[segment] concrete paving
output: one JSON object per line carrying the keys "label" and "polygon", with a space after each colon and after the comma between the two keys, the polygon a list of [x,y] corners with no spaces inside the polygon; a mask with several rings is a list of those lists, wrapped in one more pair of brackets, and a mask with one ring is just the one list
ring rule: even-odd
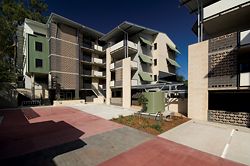
{"label": "concrete paving", "polygon": [[250,138],[250,129],[234,126],[220,124],[208,122],[195,121],[191,120],[192,121],[187,122],[168,131],[160,135],[160,137],[191,147],[220,157],[228,159],[245,164],[250,165],[250,146],[249,142]]}
{"label": "concrete paving", "polygon": [[118,129],[101,134],[100,134],[84,139],[86,146],[67,153],[62,154],[57,156],[53,159],[55,165],[65,166],[69,166],[73,165],[80,166],[84,165],[86,166],[97,165],[122,153],[128,150],[133,148],[138,145],[148,141],[156,137],[155,136],[145,133],[129,127],[126,127]]}
{"label": "concrete paving", "polygon": [[[84,165],[89,166],[101,164],[108,165],[135,165],[139,166],[148,165],[152,166],[165,165],[240,165],[231,161],[172,142],[120,124],[110,121],[104,119],[70,107],[34,107],[28,108],[9,110],[0,110],[0,115],[5,116],[0,126],[0,161],[1,165],[24,165],[28,166],[39,165],[60,165],[64,166],[69,165]],[[89,108],[97,109],[104,108],[106,109],[111,107],[99,105],[99,107],[93,106]],[[247,158],[248,153],[246,151],[246,155],[242,160]],[[234,139],[236,140],[231,139],[232,143],[239,138]],[[249,139],[246,135],[243,139]],[[119,110],[116,107],[113,111]],[[225,156],[231,154],[227,153]]]}
{"label": "concrete paving", "polygon": [[87,104],[82,104],[74,105],[70,105],[68,106],[88,113],[105,119],[109,120],[113,118],[118,118],[120,115],[125,116],[131,115],[138,111],[137,109],[127,109],[117,106],[102,104],[96,104],[91,103]]}

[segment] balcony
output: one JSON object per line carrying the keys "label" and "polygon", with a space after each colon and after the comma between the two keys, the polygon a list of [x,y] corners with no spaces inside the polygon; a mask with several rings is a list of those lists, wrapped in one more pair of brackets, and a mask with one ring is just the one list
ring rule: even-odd
{"label": "balcony", "polygon": [[94,63],[103,64],[105,63],[105,60],[103,59],[97,58],[93,58],[92,60]]}
{"label": "balcony", "polygon": [[100,77],[105,77],[105,72],[99,71],[93,71],[93,76]]}
{"label": "balcony", "polygon": [[84,55],[83,54],[81,62],[89,65],[96,65],[100,66],[105,67],[106,64],[106,60],[104,59],[98,58],[94,58],[90,56],[86,56]]}
{"label": "balcony", "polygon": [[138,68],[138,63],[134,61],[133,62],[132,60],[130,65],[132,70],[137,70]]}
{"label": "balcony", "polygon": [[[119,58],[122,59],[126,56],[124,55],[125,53],[125,41],[123,41],[125,40],[121,41],[112,46],[111,45],[110,51],[111,49],[110,53],[111,55],[116,57],[118,60]],[[137,44],[130,41],[128,41],[128,55],[134,54],[138,52],[136,51],[138,51]]]}
{"label": "balcony", "polygon": [[114,87],[115,83],[114,79],[113,81],[110,81],[110,87]]}
{"label": "balcony", "polygon": [[221,0],[208,6],[204,8],[204,19],[209,18],[207,17],[211,17],[217,14],[224,12],[228,12],[233,11],[240,8],[238,7],[244,4],[249,2],[249,0],[242,0],[230,1],[230,2],[229,4],[228,0]]}
{"label": "balcony", "polygon": [[117,81],[113,80],[111,81],[110,82],[110,87],[121,87],[122,85],[122,81]]}
{"label": "balcony", "polygon": [[104,52],[105,51],[103,47],[96,44],[94,44],[96,43],[90,40],[83,40],[82,45],[81,43],[81,48],[86,49],[90,51]]}
{"label": "balcony", "polygon": [[250,17],[250,11],[249,13],[250,7],[250,1],[248,0],[233,0],[229,2],[228,0],[221,0],[217,2],[204,8],[204,15],[203,25],[205,33],[206,39],[210,39],[216,37],[217,37],[223,34],[230,33],[237,31],[245,30],[245,29],[249,28],[249,22],[245,19]]}
{"label": "balcony", "polygon": [[138,81],[136,80],[131,80],[131,86],[135,86],[138,85]]}
{"label": "balcony", "polygon": [[248,30],[240,32],[240,44],[241,46],[244,45],[250,44],[250,30]]}
{"label": "balcony", "polygon": [[[122,61],[118,61],[114,63],[111,63],[110,66],[110,70],[116,70],[114,69],[118,68],[122,67]],[[137,70],[138,68],[138,63],[134,61],[133,62],[132,60],[130,65],[132,70]]]}
{"label": "balcony", "polygon": [[240,86],[250,86],[250,72],[246,73],[240,73]]}

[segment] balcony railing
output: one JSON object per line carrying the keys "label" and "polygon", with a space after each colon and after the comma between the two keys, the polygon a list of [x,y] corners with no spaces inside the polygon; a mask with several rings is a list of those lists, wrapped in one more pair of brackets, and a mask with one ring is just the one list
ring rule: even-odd
{"label": "balcony railing", "polygon": [[138,85],[138,80],[131,80],[131,86],[135,86]]}
{"label": "balcony railing", "polygon": [[250,44],[250,30],[248,30],[240,32],[240,45],[243,45]]}
{"label": "balcony railing", "polygon": [[209,18],[207,17],[211,17],[220,13],[227,11],[227,12],[230,11],[234,10],[237,7],[246,3],[250,1],[248,0],[237,0],[228,2],[228,0],[221,0],[208,6],[204,8],[204,19]]}
{"label": "balcony railing", "polygon": [[250,72],[246,73],[240,73],[240,86],[250,86]]}
{"label": "balcony railing", "polygon": [[93,71],[93,76],[97,76],[101,77],[105,76],[105,72],[99,71]]}
{"label": "balcony railing", "polygon": [[83,40],[82,45],[80,46],[87,48],[96,50],[102,52],[104,51],[103,47],[96,44],[95,43],[95,42],[88,40]]}
{"label": "balcony railing", "polygon": [[131,68],[137,69],[138,67],[138,63],[134,61],[131,61]]}
{"label": "balcony railing", "polygon": [[[111,53],[120,49],[124,47],[125,45],[125,41],[123,40],[119,42],[112,46],[111,47],[110,51],[111,49]],[[128,41],[128,48],[131,48],[137,50],[137,44],[130,41]]]}
{"label": "balcony railing", "polygon": [[113,81],[110,81],[110,87],[114,87],[115,83],[114,79]]}

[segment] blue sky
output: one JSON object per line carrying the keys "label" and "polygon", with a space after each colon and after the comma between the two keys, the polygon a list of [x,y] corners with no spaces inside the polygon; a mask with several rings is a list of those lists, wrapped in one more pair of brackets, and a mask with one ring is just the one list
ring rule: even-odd
{"label": "blue sky", "polygon": [[182,66],[178,69],[178,73],[182,75],[187,79],[188,69],[188,45],[196,42],[197,38],[196,37],[191,30],[191,28],[196,19],[196,15],[190,15],[185,7],[179,7],[179,0],[128,0],[124,1],[114,0],[45,0],[48,5],[48,10],[47,14],[53,12],[61,15],[84,25],[95,29],[101,32],[106,33],[112,29],[125,20],[131,22],[150,28],[166,33],[177,46],[181,54],[177,58],[177,62]]}

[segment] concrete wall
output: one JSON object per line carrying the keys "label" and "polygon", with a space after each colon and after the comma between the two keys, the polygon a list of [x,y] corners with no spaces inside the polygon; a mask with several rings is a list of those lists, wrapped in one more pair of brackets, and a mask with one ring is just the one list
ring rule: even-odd
{"label": "concrete wall", "polygon": [[200,43],[194,44],[189,46],[188,51],[188,117],[195,119],[203,120],[207,120],[208,102],[208,80],[207,76],[208,72],[208,41],[205,41]]}
{"label": "concrete wall", "polygon": [[122,106],[125,108],[130,108],[131,104],[131,69],[130,64],[131,58],[129,57],[125,59],[123,59],[123,63],[122,67],[123,66],[122,70],[123,74],[121,75],[123,75],[122,80],[122,97],[123,99],[122,104],[123,102]]}
{"label": "concrete wall", "polygon": [[189,101],[185,98],[186,99],[175,98],[170,98],[168,101],[168,105],[166,101],[165,110],[170,110],[168,111],[179,113],[183,115],[187,116],[188,102]]}

